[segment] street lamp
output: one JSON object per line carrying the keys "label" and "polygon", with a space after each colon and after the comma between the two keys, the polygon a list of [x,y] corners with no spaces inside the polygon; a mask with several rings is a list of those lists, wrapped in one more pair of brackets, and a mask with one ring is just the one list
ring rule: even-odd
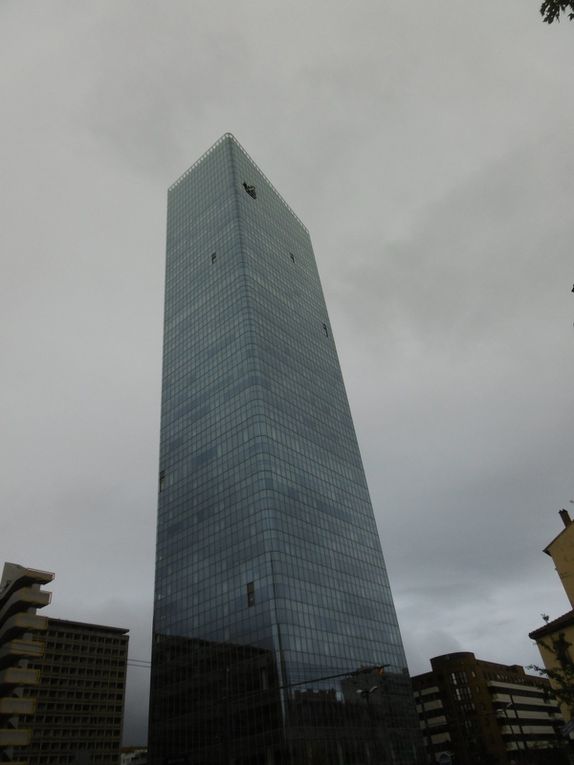
{"label": "street lamp", "polygon": [[[360,688],[355,690],[355,693],[366,701],[367,711],[368,716],[372,728],[373,752],[376,758],[377,744],[377,728],[374,710],[371,706],[371,696],[378,690],[384,690],[384,685],[380,682],[368,688]],[[388,721],[383,716],[382,723],[382,744],[390,761],[393,761],[392,750],[392,744],[388,732]],[[386,664],[378,667],[368,668],[364,671],[371,671],[378,675],[382,679],[385,674],[385,669],[390,664]],[[370,764],[371,758],[370,747],[367,746],[367,753]],[[384,697],[387,699],[387,705],[386,713],[390,714],[390,710],[388,704],[388,697]]]}
{"label": "street lamp", "polygon": [[505,704],[502,710],[510,728],[511,736],[515,736],[514,727],[508,714],[509,709],[514,709],[515,716],[519,732],[519,742],[522,744],[517,747],[519,749],[528,750],[528,745],[522,725],[518,713],[518,709],[513,696],[510,692],[508,694],[511,700],[509,703]]}

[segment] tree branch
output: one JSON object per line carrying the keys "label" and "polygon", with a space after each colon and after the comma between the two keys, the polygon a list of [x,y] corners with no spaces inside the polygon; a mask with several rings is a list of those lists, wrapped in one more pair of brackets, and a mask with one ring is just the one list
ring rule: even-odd
{"label": "tree branch", "polygon": [[568,18],[573,21],[574,17],[574,0],[567,2],[561,2],[557,0],[544,0],[540,8],[540,13],[543,17],[543,21],[549,24],[553,23],[555,20],[560,22],[560,15],[568,12]]}

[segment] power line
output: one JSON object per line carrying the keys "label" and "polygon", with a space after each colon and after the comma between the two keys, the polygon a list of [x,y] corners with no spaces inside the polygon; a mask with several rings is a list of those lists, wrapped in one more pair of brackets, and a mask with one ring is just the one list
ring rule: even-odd
{"label": "power line", "polygon": [[151,667],[151,660],[135,659],[127,659],[127,667],[137,667],[147,669]]}

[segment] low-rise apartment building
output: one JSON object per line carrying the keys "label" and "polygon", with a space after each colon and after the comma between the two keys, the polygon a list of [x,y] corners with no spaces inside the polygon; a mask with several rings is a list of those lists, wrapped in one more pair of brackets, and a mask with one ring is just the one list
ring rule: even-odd
{"label": "low-rise apartment building", "polygon": [[566,742],[561,733],[564,722],[549,683],[545,678],[526,674],[524,668],[518,665],[505,665],[477,659],[472,652],[459,652],[431,658],[431,671],[412,678],[416,704],[429,763],[465,765],[510,765],[515,762],[554,763],[566,762]]}

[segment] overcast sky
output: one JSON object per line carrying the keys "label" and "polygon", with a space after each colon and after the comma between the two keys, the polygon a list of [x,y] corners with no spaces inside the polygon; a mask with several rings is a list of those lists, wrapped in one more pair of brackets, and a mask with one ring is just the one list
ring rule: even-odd
{"label": "overcast sky", "polygon": [[[166,188],[223,133],[232,131],[311,230],[388,564],[411,672],[426,671],[431,655],[468,649],[486,660],[528,664],[538,659],[526,633],[541,624],[541,611],[555,617],[569,608],[550,559],[540,551],[562,527],[557,511],[574,499],[572,452],[574,397],[573,129],[574,23],[541,24],[537,0],[413,0],[292,0],[96,0],[1,0],[0,5],[0,183],[1,457],[2,528],[0,558],[54,571],[52,615],[130,627],[132,657],[148,659],[151,625],[159,420]],[[129,675],[126,744],[145,741],[147,671],[133,668]]]}

